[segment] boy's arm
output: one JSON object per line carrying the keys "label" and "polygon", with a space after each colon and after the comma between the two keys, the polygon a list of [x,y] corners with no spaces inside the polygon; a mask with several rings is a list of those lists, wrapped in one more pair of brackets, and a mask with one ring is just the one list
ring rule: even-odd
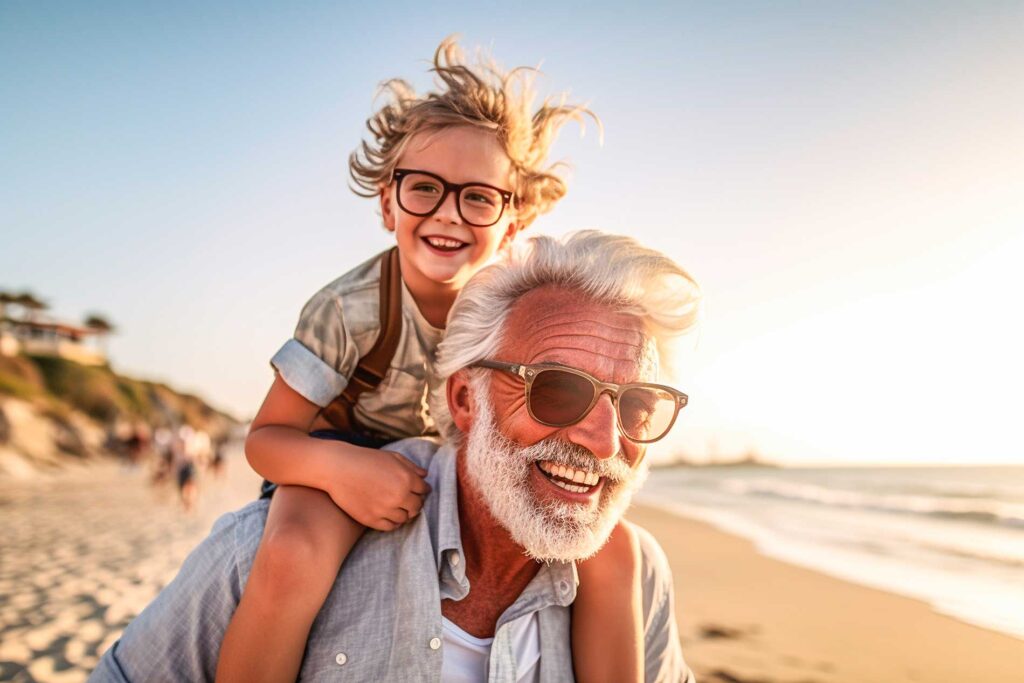
{"label": "boy's arm", "polygon": [[247,458],[257,473],[278,484],[307,486],[327,492],[335,503],[361,524],[380,530],[391,530],[418,512],[429,487],[423,480],[427,472],[396,453],[360,447],[345,442],[312,438],[307,434],[320,409],[289,386],[278,374],[250,428],[245,447]]}
{"label": "boy's arm", "polygon": [[310,438],[308,434],[320,408],[290,387],[276,372],[274,381],[251,425],[245,444],[245,451],[248,461],[255,471],[269,480],[279,484],[307,486],[320,489],[341,461],[337,456],[348,443]]}

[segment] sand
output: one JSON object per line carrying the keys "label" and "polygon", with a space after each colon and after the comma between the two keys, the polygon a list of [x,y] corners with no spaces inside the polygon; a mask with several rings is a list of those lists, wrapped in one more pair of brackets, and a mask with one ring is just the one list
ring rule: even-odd
{"label": "sand", "polygon": [[[629,517],[654,533],[664,547],[673,568],[684,653],[702,683],[745,682],[891,683],[944,681],[994,683],[1006,681],[1024,682],[1024,642],[937,615],[924,603],[858,586],[760,556],[750,543],[705,525],[649,508],[636,507]],[[259,481],[236,452],[229,462],[226,480],[202,479],[199,510],[186,516],[175,500],[172,487],[149,487],[144,471],[131,471],[109,464],[63,472],[39,481],[0,482],[0,596],[0,681],[83,682],[99,656],[174,574],[188,551],[206,535],[215,516],[253,499]]]}
{"label": "sand", "polygon": [[706,523],[678,517],[654,508],[636,506],[627,517],[654,533],[665,550],[673,570],[677,601],[676,610],[685,657],[702,683],[745,682],[839,683],[1024,682],[1024,640],[966,624],[933,611],[926,603],[853,584],[760,555],[751,542],[718,530]]}
{"label": "sand", "polygon": [[247,468],[237,448],[224,480],[203,476],[198,509],[187,515],[177,500],[173,482],[151,487],[147,470],[102,462],[56,471],[29,479],[0,479],[0,596],[0,681],[70,683],[84,682],[101,654],[117,639],[126,624],[173,578],[186,555],[208,532],[214,519],[225,511],[237,508],[255,497],[260,479]]}

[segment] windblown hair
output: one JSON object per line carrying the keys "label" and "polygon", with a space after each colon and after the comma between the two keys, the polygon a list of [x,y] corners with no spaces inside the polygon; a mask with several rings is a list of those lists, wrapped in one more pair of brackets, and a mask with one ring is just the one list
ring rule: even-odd
{"label": "windblown hair", "polygon": [[662,374],[673,375],[673,359],[678,339],[695,328],[699,319],[701,295],[699,286],[690,275],[666,255],[641,245],[631,237],[586,230],[572,234],[563,241],[547,236],[536,236],[519,246],[514,246],[508,257],[478,272],[464,287],[449,314],[445,338],[439,345],[434,366],[430,408],[440,433],[450,441],[456,442],[460,435],[452,424],[446,401],[445,383],[452,374],[483,359],[494,358],[506,335],[505,322],[509,312],[519,298],[534,289],[552,285],[579,292],[591,300],[639,317],[655,347]]}
{"label": "windblown hair", "polygon": [[413,136],[422,132],[434,132],[451,126],[470,125],[494,131],[512,163],[515,177],[514,193],[520,223],[525,227],[539,214],[548,211],[566,192],[566,182],[555,173],[559,165],[545,166],[548,152],[562,126],[571,119],[583,126],[585,116],[591,117],[600,129],[600,121],[587,107],[567,103],[566,95],[544,99],[540,107],[531,114],[535,96],[533,87],[538,71],[527,66],[505,71],[489,59],[479,58],[476,64],[468,65],[454,37],[448,37],[440,44],[434,56],[432,72],[436,75],[438,90],[419,96],[405,80],[393,79],[382,83],[381,92],[385,103],[367,122],[371,137],[350,155],[349,164],[353,191],[362,196],[377,196],[391,179],[399,159]]}

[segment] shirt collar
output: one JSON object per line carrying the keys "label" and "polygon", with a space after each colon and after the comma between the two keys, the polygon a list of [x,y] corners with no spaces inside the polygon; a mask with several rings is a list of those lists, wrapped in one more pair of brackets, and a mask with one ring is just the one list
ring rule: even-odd
{"label": "shirt collar", "polygon": [[[470,588],[465,572],[465,563],[458,512],[458,497],[456,467],[456,448],[446,443],[438,449],[430,464],[428,477],[433,488],[434,495],[427,496],[424,506],[429,518],[442,599],[462,600],[468,593]],[[574,601],[579,580],[575,562],[551,562],[544,565],[528,586],[522,597],[527,598],[523,607],[535,609],[551,603],[567,606]],[[512,613],[507,618],[516,618]]]}
{"label": "shirt collar", "polygon": [[439,448],[429,465],[428,480],[433,489],[433,494],[427,496],[424,507],[429,519],[442,598],[461,600],[469,593],[469,583],[465,573],[465,564],[458,513],[458,498],[456,474],[456,451],[453,446],[446,444]]}

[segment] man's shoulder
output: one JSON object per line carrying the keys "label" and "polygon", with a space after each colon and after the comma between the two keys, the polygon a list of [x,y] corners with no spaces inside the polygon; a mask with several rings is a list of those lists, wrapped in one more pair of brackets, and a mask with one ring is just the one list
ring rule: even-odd
{"label": "man's shoulder", "polygon": [[435,437],[411,437],[394,442],[383,447],[386,450],[399,453],[420,467],[430,470],[430,464],[443,446],[440,440]]}
{"label": "man's shoulder", "polygon": [[647,681],[682,681],[693,683],[694,678],[683,658],[675,616],[673,578],[666,554],[652,534],[633,523],[626,521],[637,537],[641,555],[642,565],[641,573],[643,610],[645,629],[645,668]]}
{"label": "man's shoulder", "polygon": [[623,521],[633,530],[638,540],[645,575],[649,573],[671,578],[671,570],[665,552],[652,534],[642,527],[627,520]]}
{"label": "man's shoulder", "polygon": [[202,545],[219,547],[234,558],[242,575],[247,577],[249,567],[258,547],[265,525],[270,502],[266,499],[252,501],[239,509],[225,513],[215,521],[209,535]]}
{"label": "man's shoulder", "polygon": [[641,556],[641,578],[644,612],[649,616],[654,613],[664,610],[671,611],[673,599],[673,578],[670,566],[665,552],[652,534],[645,529],[629,521],[624,521],[634,532],[637,538]]}

